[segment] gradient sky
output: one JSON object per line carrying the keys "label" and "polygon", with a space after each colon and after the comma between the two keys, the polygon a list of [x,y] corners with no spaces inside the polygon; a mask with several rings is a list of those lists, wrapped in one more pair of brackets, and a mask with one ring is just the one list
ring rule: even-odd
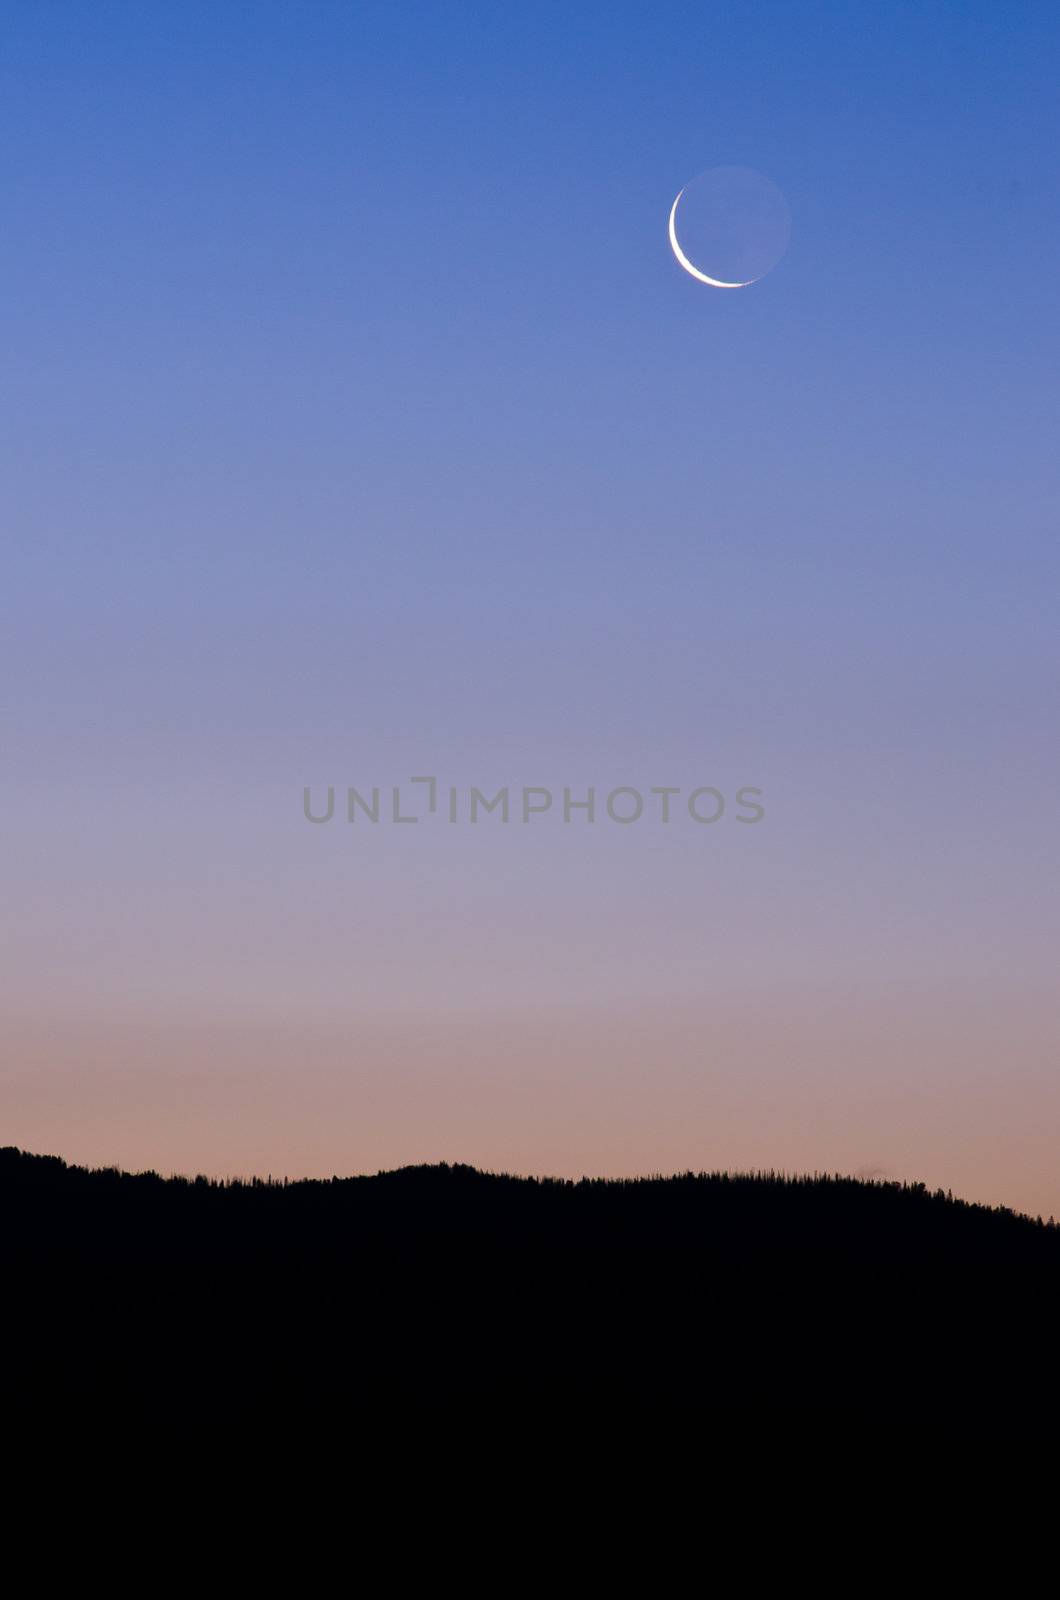
{"label": "gradient sky", "polygon": [[[0,1140],[82,1161],[215,1172],[332,1173],[436,1159],[570,1174],[747,1165],[877,1172],[1060,1216],[1057,948],[1057,269],[1060,262],[1060,11],[1041,3],[556,3],[57,4],[0,4],[3,583],[0,587],[4,817]],[[306,824],[301,790],[404,783],[415,773],[458,785],[761,787],[768,814],[759,826],[642,823]],[[717,162],[758,167],[785,191],[794,219],[789,253],[766,281],[734,294],[695,284],[669,253],[666,214],[680,186]]]}

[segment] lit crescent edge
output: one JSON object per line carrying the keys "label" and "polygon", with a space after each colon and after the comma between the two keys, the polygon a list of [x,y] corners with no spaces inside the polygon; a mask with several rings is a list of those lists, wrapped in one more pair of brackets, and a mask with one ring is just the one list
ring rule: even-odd
{"label": "lit crescent edge", "polygon": [[682,267],[696,279],[711,286],[731,289],[748,286],[759,280],[757,278],[738,282],[728,282],[712,278],[699,271],[683,253],[677,239],[675,224],[676,211],[680,200],[685,191],[683,187],[674,200],[669,217],[669,238],[675,256]]}

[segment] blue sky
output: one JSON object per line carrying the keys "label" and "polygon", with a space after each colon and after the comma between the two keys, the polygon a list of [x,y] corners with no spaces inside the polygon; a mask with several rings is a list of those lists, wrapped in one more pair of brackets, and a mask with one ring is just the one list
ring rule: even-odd
{"label": "blue sky", "polygon": [[[1056,916],[1043,891],[1055,852],[1057,262],[1060,257],[1059,14],[1048,4],[363,4],[0,4],[0,291],[3,305],[4,723],[19,858],[8,883],[21,931],[9,954],[28,994],[107,1009],[134,987],[149,1034],[176,1006],[209,1012],[227,983],[240,1015],[286,994],[295,1021],[347,1003],[399,1004],[394,975],[407,967],[430,1004],[481,1006],[484,990],[443,930],[455,924],[475,951],[489,903],[489,976],[497,1002],[610,1006],[614,993],[704,1003],[736,986],[781,1015],[792,985],[840,978],[887,997],[906,981],[1045,983]],[[752,782],[768,788],[773,832],[701,858],[648,836],[577,858],[556,843],[484,858],[475,845],[383,842],[369,862],[297,831],[302,783],[389,783],[420,769],[470,782]],[[758,167],[783,189],[794,216],[790,250],[772,275],[745,293],[715,293],[682,274],[666,243],[667,210],[681,185],[718,162]],[[199,961],[186,885],[201,878],[232,942]],[[386,952],[366,943],[351,910],[367,898],[386,923]],[[734,963],[725,927],[766,938],[761,961]],[[321,929],[347,944],[363,993],[330,955],[319,967]],[[715,930],[697,967],[685,936],[705,923]],[[608,943],[616,926],[641,929],[636,951]],[[148,905],[171,934],[144,942]],[[235,930],[256,906],[243,955]]]}

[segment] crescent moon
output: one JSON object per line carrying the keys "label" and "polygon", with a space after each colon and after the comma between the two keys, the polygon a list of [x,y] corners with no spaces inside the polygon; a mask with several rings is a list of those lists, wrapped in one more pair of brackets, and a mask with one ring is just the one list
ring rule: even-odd
{"label": "crescent moon", "polygon": [[757,278],[736,282],[729,282],[713,278],[699,271],[681,250],[676,234],[675,221],[677,206],[686,189],[682,188],[673,202],[669,218],[669,237],[672,249],[679,264],[691,275],[699,281],[714,287],[733,289],[748,286],[759,280]]}

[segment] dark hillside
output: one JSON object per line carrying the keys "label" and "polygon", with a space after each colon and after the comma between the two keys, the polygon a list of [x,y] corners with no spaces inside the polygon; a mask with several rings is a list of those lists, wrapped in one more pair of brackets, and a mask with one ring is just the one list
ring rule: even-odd
{"label": "dark hillside", "polygon": [[706,1409],[731,1420],[766,1413],[1022,1431],[1043,1429],[1056,1403],[1054,1344],[1060,1275],[1060,1229],[1002,1210],[966,1204],[917,1185],[866,1183],[844,1178],[709,1174],[633,1181],[527,1180],[443,1165],[326,1182],[216,1182],[87,1170],[9,1149],[0,1151],[0,1264],[7,1293],[11,1365],[22,1400],[107,1407],[149,1421],[185,1422],[205,1408],[360,1411],[482,1401],[515,1409],[529,1402]]}

